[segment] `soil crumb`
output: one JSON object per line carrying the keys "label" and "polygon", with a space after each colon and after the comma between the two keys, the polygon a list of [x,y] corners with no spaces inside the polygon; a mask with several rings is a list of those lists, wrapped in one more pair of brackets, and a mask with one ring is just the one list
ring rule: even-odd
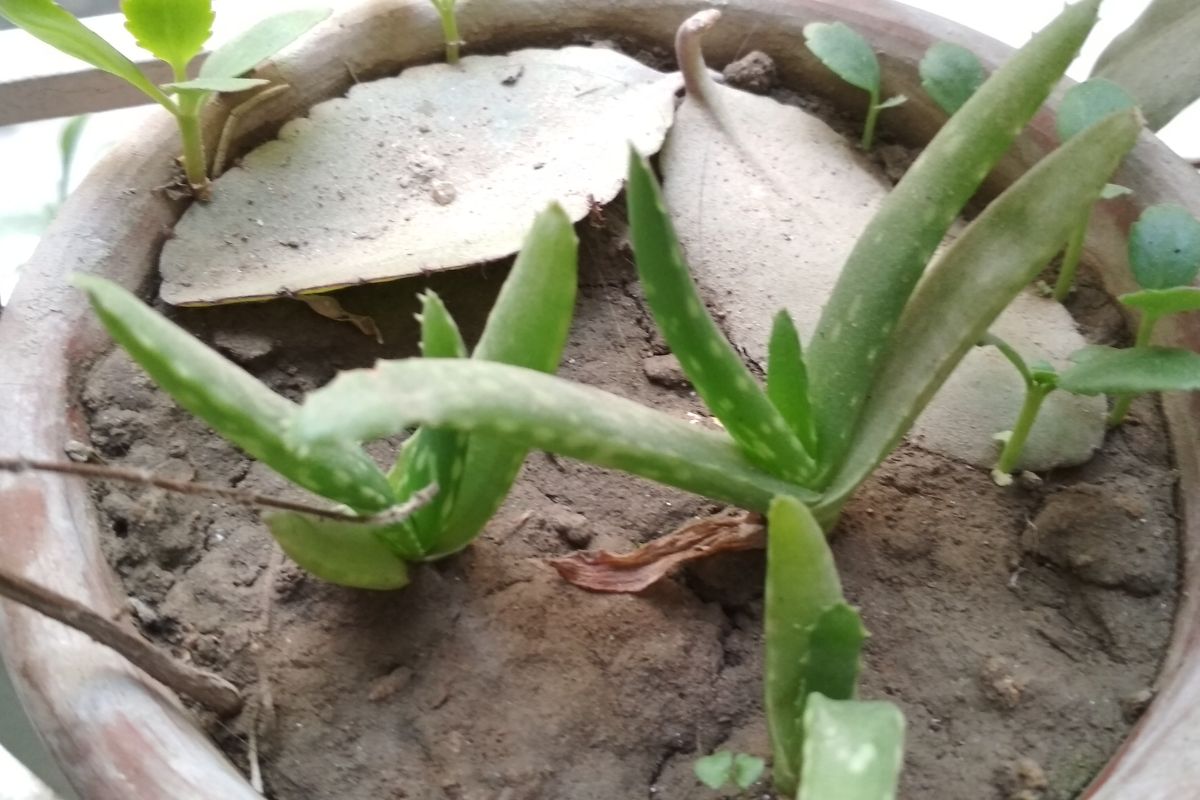
{"label": "soil crumb", "polygon": [[[324,584],[283,560],[254,511],[125,486],[96,486],[95,498],[107,532],[105,550],[130,595],[144,634],[201,666],[217,670],[248,691],[249,710],[225,725],[201,716],[217,743],[244,769],[253,721],[268,796],[283,799],[525,800],[706,799],[722,796],[701,787],[691,773],[693,759],[721,748],[770,754],[760,699],[763,555],[746,552],[695,566],[641,596],[595,596],[563,584],[543,560],[581,547],[630,548],[716,506],[687,494],[593,467],[534,452],[508,501],[480,539],[460,555],[414,570],[413,585],[394,594],[354,591]],[[1102,453],[1083,467],[1048,475],[1043,484],[1000,490],[985,473],[905,444],[849,504],[834,544],[849,593],[871,629],[862,694],[900,703],[910,726],[901,797],[912,799],[1052,800],[1074,797],[1109,756],[1149,699],[1175,605],[1176,543],[1172,468],[1158,407],[1147,399],[1136,404],[1134,423],[1109,435]],[[469,337],[474,338],[506,270],[494,266],[339,293],[345,308],[378,321],[385,346],[290,302],[171,312],[176,319],[293,399],[328,381],[336,371],[415,352],[415,293],[429,286],[441,294]],[[710,419],[690,388],[670,368],[667,352],[646,314],[615,206],[604,231],[581,225],[581,295],[562,373],[705,425]],[[282,494],[297,493],[174,406],[118,351],[95,363],[81,390],[96,454],[111,463],[147,467],[170,475]],[[1096,341],[1117,335],[1094,325]],[[381,464],[392,450],[374,445]],[[751,796],[771,797],[765,783]]]}

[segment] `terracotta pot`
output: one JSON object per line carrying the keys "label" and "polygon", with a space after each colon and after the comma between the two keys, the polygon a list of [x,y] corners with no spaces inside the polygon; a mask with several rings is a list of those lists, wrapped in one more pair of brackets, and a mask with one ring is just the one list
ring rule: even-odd
{"label": "terracotta pot", "polygon": [[[66,276],[77,269],[102,274],[135,289],[155,286],[155,264],[162,242],[184,208],[155,190],[169,181],[178,144],[172,121],[157,118],[98,166],[69,201],[43,241],[0,322],[1,453],[58,458],[66,441],[88,436],[76,396],[78,371],[111,346]],[[68,629],[9,604],[0,604],[0,629],[10,670],[28,711],[76,788],[89,800],[143,798],[250,799],[259,796],[198,729],[173,696],[112,653]],[[1200,604],[1200,393],[1164,399],[1180,475],[1183,589],[1173,638],[1154,704],[1085,796],[1104,800],[1200,797]],[[943,39],[965,44],[993,66],[1011,54],[1009,48],[947,21],[883,0],[740,0],[704,43],[710,62],[720,65],[750,46],[775,56],[784,82],[828,95],[853,111],[862,104],[814,61],[802,45],[801,27],[813,20],[842,19],[866,35],[882,55],[888,94],[904,92],[913,100],[887,114],[885,125],[916,143],[926,141],[942,119],[917,86],[916,64],[929,45]],[[440,28],[427,0],[388,0],[343,11],[262,72],[293,86],[244,122],[243,143],[260,138],[313,103],[343,93],[353,80],[394,73],[405,66],[440,58]],[[100,551],[96,515],[83,482],[43,475],[0,476],[0,551],[8,567],[107,613],[116,613],[124,599]],[[680,21],[713,3],[692,0],[468,0],[460,4],[463,32],[472,50],[498,50],[529,43],[554,43],[583,31],[668,46]],[[1200,215],[1200,177],[1152,136],[1145,134],[1117,180],[1136,192],[1124,201],[1101,204],[1088,239],[1088,256],[1113,294],[1131,288],[1122,238],[1142,206],[1177,201]],[[1043,112],[992,180],[993,190],[1056,144],[1051,116]],[[1200,318],[1162,325],[1174,343],[1200,350]],[[224,110],[214,107],[208,123],[217,124]]]}

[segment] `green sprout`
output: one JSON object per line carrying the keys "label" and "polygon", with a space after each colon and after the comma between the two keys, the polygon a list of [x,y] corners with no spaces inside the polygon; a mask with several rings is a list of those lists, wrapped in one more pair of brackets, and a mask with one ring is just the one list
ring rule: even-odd
{"label": "green sprout", "polygon": [[986,70],[977,56],[967,48],[948,42],[939,42],[929,48],[919,64],[919,72],[923,87],[929,96],[949,115],[953,115],[964,105],[987,78]]}
{"label": "green sprout", "polygon": [[[1137,107],[1133,98],[1118,85],[1105,79],[1095,78],[1073,86],[1065,95],[1059,107],[1056,124],[1060,139],[1065,142],[1099,120],[1114,112]],[[1065,249],[1058,277],[1053,292],[1054,299],[1061,302],[1066,299],[1073,285],[1081,258],[1092,211],[1089,207],[1074,230]],[[1100,199],[1106,200],[1130,193],[1127,188],[1111,184],[1102,193]]]}
{"label": "green sprout", "polygon": [[868,92],[869,100],[861,143],[863,149],[868,150],[872,147],[878,113],[882,110],[900,105],[906,101],[906,97],[901,94],[880,102],[881,84],[881,72],[878,58],[868,42],[858,33],[842,22],[829,23],[810,23],[804,27],[805,45],[823,64],[848,83]]}
{"label": "green sprout", "polygon": [[[1127,306],[1138,310],[1141,315],[1136,335],[1134,348],[1144,348],[1151,344],[1158,321],[1166,316],[1200,310],[1200,289],[1192,286],[1200,270],[1200,222],[1185,209],[1175,205],[1163,204],[1147,208],[1131,228],[1128,253],[1132,273],[1141,290],[1121,296],[1119,300]],[[1109,426],[1121,425],[1134,398],[1126,394],[1117,398],[1108,419]]]}
{"label": "green sprout", "polygon": [[[473,435],[433,426],[419,430],[407,440],[392,471],[385,475],[359,446],[344,442],[306,443],[293,438],[292,429],[300,409],[114,284],[95,277],[76,276],[109,334],[181,405],[246,452],[298,486],[343,505],[363,517],[363,523],[331,521],[289,512],[270,514],[265,520],[287,554],[311,573],[336,583],[374,589],[398,588],[408,583],[406,564],[434,559],[461,549],[475,537],[502,502],[526,455],[528,447],[485,434]],[[564,348],[575,298],[577,241],[565,212],[555,205],[539,216],[496,301],[472,358],[468,360],[455,324],[432,291],[423,295],[422,352],[454,364],[488,359],[507,363],[510,369],[554,371]],[[439,487],[432,501],[404,520],[388,520],[388,513],[431,485]]]}
{"label": "green sprout", "polygon": [[711,789],[719,790],[728,785],[732,785],[743,791],[749,789],[763,774],[766,764],[764,759],[744,753],[734,753],[727,751],[721,751],[697,759],[693,764],[694,773],[699,781]]}
{"label": "green sprout", "polygon": [[127,27],[141,47],[171,67],[174,81],[158,87],[134,63],[52,0],[0,0],[0,17],[63,52],[122,79],[170,112],[178,123],[183,149],[182,161],[189,185],[198,198],[207,199],[211,193],[199,114],[204,103],[212,94],[241,92],[266,84],[266,80],[239,77],[310,29],[329,14],[328,10],[305,10],[282,13],[262,21],[208,56],[195,79],[188,79],[188,66],[200,54],[209,38],[214,17],[210,0],[121,0]]}
{"label": "green sprout", "polygon": [[445,43],[445,56],[448,64],[458,64],[460,57],[460,49],[463,43],[459,31],[456,12],[456,0],[430,0],[439,15]]}

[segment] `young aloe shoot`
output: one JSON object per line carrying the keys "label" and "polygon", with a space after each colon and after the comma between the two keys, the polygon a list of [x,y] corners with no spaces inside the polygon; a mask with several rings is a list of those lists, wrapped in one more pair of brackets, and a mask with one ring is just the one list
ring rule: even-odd
{"label": "young aloe shoot", "polygon": [[[166,392],[230,441],[295,484],[345,506],[363,518],[361,523],[336,521],[293,512],[271,513],[265,520],[284,550],[301,566],[323,579],[355,587],[381,589],[399,588],[407,582],[407,564],[437,558],[462,548],[475,537],[506,495],[525,456],[527,448],[483,435],[466,435],[434,428],[418,430],[406,443],[395,468],[386,476],[358,446],[342,442],[300,443],[291,431],[299,408],[111,282],[82,275],[75,280],[86,292],[108,332]],[[553,371],[561,357],[574,305],[576,278],[576,237],[565,212],[555,205],[539,216],[493,307],[473,358],[505,361],[532,370]],[[464,362],[465,350],[453,320],[436,296],[427,292],[423,299],[422,346],[425,353]],[[390,512],[433,484],[439,488],[433,501],[412,515],[393,519]]]}
{"label": "young aloe shoot", "polygon": [[1000,486],[1012,485],[1012,473],[1018,468],[1023,449],[1046,397],[1056,389],[1087,396],[1102,394],[1133,395],[1159,391],[1200,391],[1200,355],[1184,349],[1145,346],[1127,349],[1093,346],[1083,348],[1070,356],[1072,364],[1061,372],[1044,363],[1028,364],[1018,352],[999,337],[988,335],[981,340],[981,345],[994,345],[1018,370],[1026,386],[1025,400],[1013,429],[995,437],[1004,445],[991,477]]}
{"label": "young aloe shoot", "polygon": [[448,64],[458,64],[460,56],[460,48],[463,43],[460,36],[456,12],[456,0],[430,0],[440,17],[445,45],[445,56]]}
{"label": "young aloe shoot", "polygon": [[734,753],[727,751],[720,751],[696,760],[693,766],[694,773],[700,782],[711,789],[719,790],[731,785],[742,791],[747,790],[759,780],[765,770],[765,759],[744,753]]}
{"label": "young aloe shoot", "polygon": [[[1122,303],[1141,313],[1134,348],[1146,347],[1151,343],[1158,322],[1165,316],[1200,310],[1200,289],[1192,285],[1200,271],[1200,223],[1187,209],[1174,205],[1165,204],[1148,207],[1132,227],[1128,247],[1128,256],[1134,278],[1142,290],[1119,297]],[[1124,420],[1133,399],[1129,395],[1116,398],[1108,420],[1111,426],[1119,425]]]}
{"label": "young aloe shoot", "polygon": [[881,84],[881,73],[878,58],[869,43],[858,33],[842,22],[829,23],[810,23],[804,27],[806,46],[821,62],[846,82],[868,92],[869,98],[861,145],[864,150],[869,150],[873,144],[877,118],[880,111],[903,104],[907,98],[901,94],[880,102]]}
{"label": "young aloe shoot", "polygon": [[899,708],[888,702],[864,702],[855,699],[861,651],[867,635],[857,612],[845,602],[836,568],[822,528],[806,507],[790,498],[779,497],[770,506],[765,601],[765,704],[773,749],[773,778],[778,791],[798,800],[826,800],[833,797],[861,800],[887,800],[894,797],[902,760],[904,720]]}
{"label": "young aloe shoot", "polygon": [[986,80],[987,74],[983,64],[973,52],[962,46],[948,42],[938,42],[927,51],[919,65],[919,71],[923,87],[932,99],[949,115],[955,114],[970,98]]}
{"label": "young aloe shoot", "polygon": [[[1117,111],[1136,107],[1136,103],[1126,91],[1116,84],[1105,79],[1095,78],[1073,86],[1065,95],[1058,111],[1056,126],[1060,139],[1065,142],[1101,119]],[[1065,249],[1060,270],[1053,292],[1054,299],[1061,302],[1066,299],[1073,285],[1082,254],[1084,243],[1091,218],[1091,206],[1072,233]],[[1112,199],[1129,193],[1129,189],[1110,183],[1100,195],[1101,200]]]}
{"label": "young aloe shoot", "polygon": [[188,67],[199,54],[210,37],[214,16],[210,0],[122,0],[121,6],[128,28],[141,47],[170,66],[175,80],[158,87],[134,63],[52,0],[0,0],[0,17],[63,52],[122,79],[170,112],[178,122],[183,148],[182,161],[188,182],[198,199],[208,199],[210,192],[199,114],[205,100],[216,92],[241,92],[266,84],[266,80],[239,77],[326,18],[329,10],[305,10],[282,13],[262,21],[211,54],[199,70],[198,78],[188,80]]}

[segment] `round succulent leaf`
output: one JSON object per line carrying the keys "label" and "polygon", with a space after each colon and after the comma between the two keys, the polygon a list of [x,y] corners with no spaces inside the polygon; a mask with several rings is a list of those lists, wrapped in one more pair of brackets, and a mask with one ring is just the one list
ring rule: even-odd
{"label": "round succulent leaf", "polygon": [[1200,311],[1200,288],[1188,286],[1163,289],[1148,289],[1123,295],[1119,298],[1122,303],[1130,307],[1139,309],[1156,317],[1185,312]]}
{"label": "round succulent leaf", "polygon": [[1165,289],[1192,284],[1200,270],[1200,222],[1184,207],[1171,204],[1160,204],[1146,209],[1130,231],[1128,256],[1135,280],[1143,289]]}
{"label": "round succulent leaf", "polygon": [[804,26],[805,45],[819,60],[845,81],[874,95],[879,93],[881,79],[879,63],[876,54],[865,38],[842,22],[826,23],[816,22]]}
{"label": "round succulent leaf", "polygon": [[727,784],[733,776],[735,758],[733,754],[727,751],[722,751],[699,758],[695,761],[693,767],[694,773],[699,781],[711,789],[718,790]]}
{"label": "round succulent leaf", "polygon": [[1135,107],[1137,102],[1122,88],[1112,81],[1101,78],[1093,78],[1070,88],[1060,104],[1056,120],[1056,126],[1061,140],[1065,141],[1107,116],[1115,112]]}
{"label": "round succulent leaf", "polygon": [[950,42],[938,42],[928,50],[920,63],[919,68],[923,88],[938,105],[948,114],[954,114],[974,93],[986,79],[987,75],[983,64],[975,54],[966,48]]}
{"label": "round succulent leaf", "polygon": [[733,757],[732,776],[732,781],[739,788],[743,790],[749,789],[752,785],[760,779],[765,769],[765,759],[744,753],[738,753]]}
{"label": "round succulent leaf", "polygon": [[212,24],[215,17],[210,0],[122,0],[121,7],[126,19],[125,27],[135,38],[138,45],[172,66],[177,72],[183,70],[192,59],[200,53],[212,32]]}

